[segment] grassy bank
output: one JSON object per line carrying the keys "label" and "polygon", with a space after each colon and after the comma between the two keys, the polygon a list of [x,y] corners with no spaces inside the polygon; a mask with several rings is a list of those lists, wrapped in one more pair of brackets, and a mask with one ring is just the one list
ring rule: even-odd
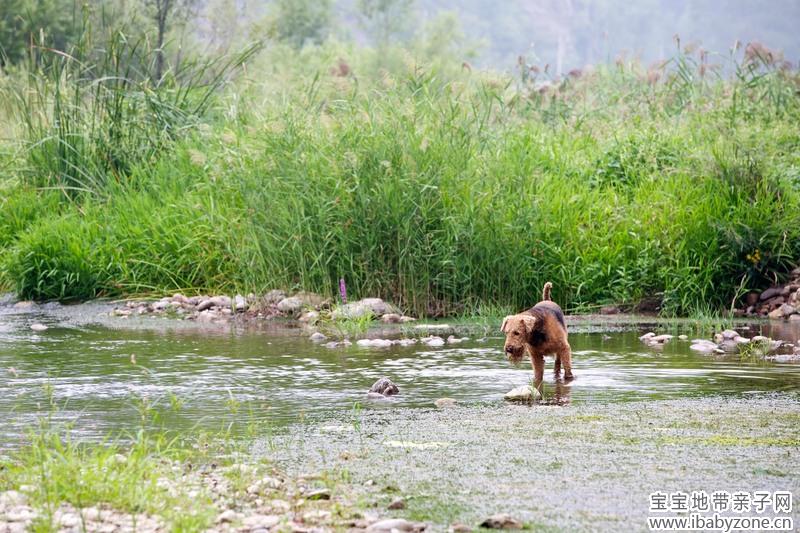
{"label": "grassy bank", "polygon": [[[15,142],[6,143],[4,192],[0,205],[1,278],[23,298],[68,300],[168,291],[259,292],[269,288],[302,289],[334,295],[343,277],[352,296],[382,296],[417,314],[470,312],[482,305],[523,307],[536,300],[544,281],[554,281],[556,299],[575,311],[611,302],[631,304],[655,295],[666,315],[724,310],[747,288],[765,285],[800,259],[800,109],[797,72],[757,56],[729,61],[730,77],[713,75],[702,59],[681,53],[670,63],[648,72],[636,64],[617,64],[546,84],[528,69],[523,77],[430,68],[413,62],[372,76],[373,57],[363,58],[351,50],[334,47],[297,52],[266,50],[232,84],[192,87],[183,103],[209,88],[209,105],[173,116],[133,105],[144,94],[183,90],[186,79],[160,89],[141,84],[92,93],[66,66],[57,82],[73,90],[73,99],[124,98],[122,116],[108,106],[68,106],[72,129],[63,134],[52,120],[58,98],[44,89],[55,81],[37,70],[38,101],[21,106],[11,97],[32,82],[21,74],[5,77],[2,108],[11,117],[37,116],[35,127],[22,125]],[[123,146],[142,147],[143,152],[115,154],[119,145],[103,133],[122,127],[130,136]],[[341,56],[353,57],[349,75],[332,68]],[[142,122],[148,126],[128,132],[123,125]],[[152,143],[152,127],[165,134]]]}

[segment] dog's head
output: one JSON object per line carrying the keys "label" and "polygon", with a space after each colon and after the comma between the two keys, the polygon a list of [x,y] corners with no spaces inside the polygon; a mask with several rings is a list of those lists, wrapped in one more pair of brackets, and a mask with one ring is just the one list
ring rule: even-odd
{"label": "dog's head", "polygon": [[524,314],[508,315],[504,320],[501,327],[501,331],[506,334],[506,338],[504,346],[504,352],[508,360],[515,364],[519,363],[522,359],[524,355],[526,345],[529,341],[530,335],[536,323],[536,317]]}

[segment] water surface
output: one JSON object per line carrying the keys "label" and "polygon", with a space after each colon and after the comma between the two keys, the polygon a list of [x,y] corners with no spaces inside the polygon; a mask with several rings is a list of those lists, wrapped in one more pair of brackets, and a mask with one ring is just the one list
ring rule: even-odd
{"label": "water surface", "polygon": [[[448,396],[466,404],[501,402],[504,392],[530,381],[531,371],[527,363],[515,369],[503,359],[501,335],[473,329],[470,340],[456,345],[377,348],[352,347],[331,349],[310,342],[303,330],[280,328],[266,331],[227,327],[205,329],[179,322],[148,317],[134,326],[118,318],[109,319],[107,305],[68,307],[53,305],[22,309],[0,304],[0,447],[18,440],[24,429],[51,410],[46,389],[51,388],[57,419],[74,423],[76,432],[89,438],[139,427],[142,401],[165,412],[163,420],[171,428],[203,427],[213,429],[243,417],[283,424],[352,408],[357,401],[367,409],[402,407],[431,407],[435,399]],[[578,379],[569,384],[553,382],[552,360],[548,360],[545,393],[549,400],[564,403],[619,402],[718,395],[738,396],[800,389],[800,365],[732,355],[712,356],[691,353],[688,342],[675,340],[659,351],[644,346],[637,338],[653,324],[584,324],[571,325],[574,371]],[[800,337],[800,326],[787,324],[752,323],[738,328],[744,335],[766,334],[795,343]],[[389,402],[366,402],[365,391],[380,376],[388,376],[399,385],[402,394]],[[670,331],[694,336],[691,322],[667,327]],[[29,326],[40,321],[50,326],[45,332],[33,332]]]}

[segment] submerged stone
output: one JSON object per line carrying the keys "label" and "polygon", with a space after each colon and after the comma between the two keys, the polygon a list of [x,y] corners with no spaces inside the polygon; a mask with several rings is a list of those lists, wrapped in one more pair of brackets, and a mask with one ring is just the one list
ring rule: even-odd
{"label": "submerged stone", "polygon": [[383,395],[388,396],[399,394],[399,388],[389,379],[385,377],[382,377],[373,384],[369,391],[371,393],[378,393]]}

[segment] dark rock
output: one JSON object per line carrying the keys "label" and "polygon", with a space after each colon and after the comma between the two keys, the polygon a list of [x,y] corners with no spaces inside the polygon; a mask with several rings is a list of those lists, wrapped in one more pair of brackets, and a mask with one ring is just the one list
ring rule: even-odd
{"label": "dark rock", "polygon": [[774,287],[773,288],[769,288],[762,292],[759,297],[760,301],[764,301],[776,296],[780,295],[782,289]]}
{"label": "dark rock", "polygon": [[620,313],[621,311],[619,307],[615,305],[608,305],[610,306],[605,306],[601,307],[600,312],[601,315],[615,315]]}
{"label": "dark rock", "polygon": [[389,379],[385,377],[382,377],[373,384],[369,391],[371,393],[378,393],[383,395],[388,396],[399,394],[399,388]]}
{"label": "dark rock", "polygon": [[745,295],[745,299],[744,299],[747,306],[753,306],[758,303],[759,299],[759,293],[755,291],[750,291]]}
{"label": "dark rock", "polygon": [[390,502],[390,504],[386,507],[390,510],[398,510],[405,509],[406,505],[405,501],[401,498],[397,498]]}

